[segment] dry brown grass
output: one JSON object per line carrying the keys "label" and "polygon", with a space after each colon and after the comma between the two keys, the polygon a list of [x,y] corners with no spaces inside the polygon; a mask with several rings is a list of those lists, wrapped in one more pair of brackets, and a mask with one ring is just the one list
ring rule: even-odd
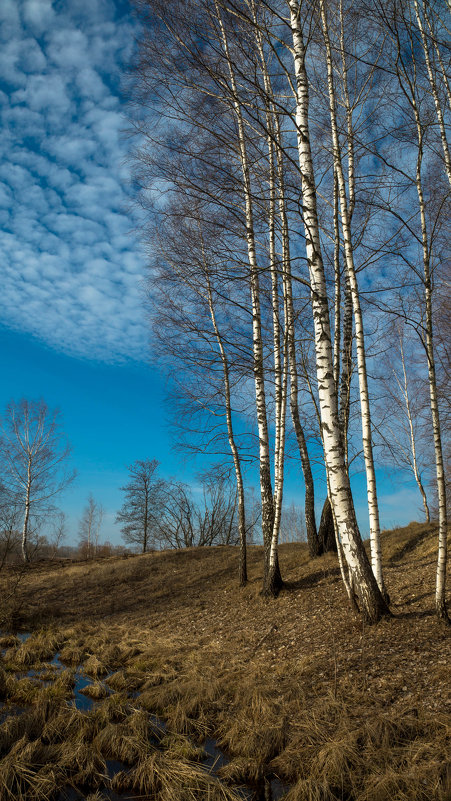
{"label": "dry brown grass", "polygon": [[88,685],[80,690],[81,693],[94,700],[99,700],[108,697],[109,693],[105,686],[100,682],[95,682]]}
{"label": "dry brown grass", "polygon": [[[444,801],[451,797],[450,771],[449,631],[437,624],[433,611],[436,535],[434,529],[416,524],[382,536],[386,578],[395,617],[369,629],[350,612],[333,555],[310,561],[305,545],[287,545],[280,548],[281,569],[287,584],[276,601],[260,597],[262,549],[250,548],[248,587],[239,590],[236,583],[238,556],[234,547],[156,553],[124,560],[115,558],[81,565],[32,566],[19,606],[27,612],[23,626],[54,622],[36,630],[23,645],[11,637],[3,642],[7,650],[0,673],[0,695],[15,703],[32,704],[34,712],[0,724],[0,756],[16,758],[18,775],[24,769],[37,772],[40,783],[86,781],[93,792],[102,780],[105,759],[116,759],[131,767],[113,780],[116,787],[164,801],[233,798],[226,785],[276,775],[292,786],[286,801]],[[107,685],[113,692],[86,714],[69,707],[75,670],[62,671],[47,688],[34,679],[16,678],[13,673],[38,667],[44,676],[52,649],[61,651],[61,661],[95,679],[88,692],[101,698]],[[59,775],[41,772],[16,745],[25,735],[31,742],[42,737],[42,745],[61,748]],[[222,782],[207,776],[197,763],[202,753],[197,743],[207,735],[217,738],[232,761],[220,770]],[[167,722],[167,733],[154,726],[148,712],[160,715]]]}
{"label": "dry brown grass", "polygon": [[120,792],[131,791],[144,798],[148,797],[160,801],[222,801],[239,801],[239,796],[232,790],[194,763],[170,753],[154,750],[131,770],[126,772],[121,771],[112,779],[112,787]]}
{"label": "dry brown grass", "polygon": [[5,660],[11,662],[19,670],[28,669],[36,665],[52,660],[64,640],[64,635],[53,630],[45,629],[39,629],[32,634],[26,641],[8,649],[5,655]]}
{"label": "dry brown grass", "polygon": [[47,801],[58,787],[60,770],[58,749],[43,745],[39,740],[29,742],[25,734],[21,739],[14,743],[9,752],[0,762],[0,797],[6,801],[22,801],[31,797],[37,801]]}

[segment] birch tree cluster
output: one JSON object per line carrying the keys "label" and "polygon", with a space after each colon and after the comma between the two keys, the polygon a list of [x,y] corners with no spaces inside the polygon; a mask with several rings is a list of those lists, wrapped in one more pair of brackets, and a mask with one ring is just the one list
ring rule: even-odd
{"label": "birch tree cluster", "polygon": [[[278,558],[286,458],[299,463],[305,494],[305,526],[312,556],[335,546],[348,599],[370,623],[391,612],[382,569],[376,463],[389,460],[412,473],[427,519],[432,515],[428,495],[434,485],[439,532],[436,583],[437,616],[446,621],[446,484],[449,354],[447,318],[451,165],[448,128],[451,106],[449,4],[430,0],[134,0],[142,35],[130,86],[136,170],[149,263],[148,295],[155,345],[170,374],[174,415],[187,448],[207,449],[234,465],[240,539],[240,583],[246,583],[246,480],[249,465],[258,464],[264,553],[263,594],[276,595],[283,584]],[[349,467],[357,460],[366,474],[371,553],[368,559],[357,523]],[[315,488],[321,465],[328,495],[319,527],[315,518]]]}

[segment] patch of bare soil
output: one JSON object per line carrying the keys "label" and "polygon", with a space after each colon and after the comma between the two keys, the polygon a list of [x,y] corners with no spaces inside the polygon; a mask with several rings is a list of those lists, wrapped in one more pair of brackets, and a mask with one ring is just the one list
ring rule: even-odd
{"label": "patch of bare soil", "polygon": [[[383,535],[386,580],[395,616],[369,629],[350,611],[334,555],[309,560],[305,545],[283,545],[280,549],[281,572],[287,585],[276,600],[261,598],[262,548],[249,548],[249,584],[241,589],[237,586],[238,554],[232,547],[158,553],[82,563],[33,565],[20,587],[21,624],[26,628],[46,627],[29,647],[10,645],[3,659],[6,675],[23,661],[48,660],[52,641],[68,668],[81,665],[97,681],[105,679],[114,694],[100,703],[110,705],[116,694],[131,694],[139,708],[164,718],[172,736],[188,737],[188,744],[213,736],[231,758],[221,770],[223,785],[258,781],[273,774],[292,787],[286,799],[370,801],[424,800],[443,801],[451,797],[450,756],[449,630],[437,623],[434,613],[434,582],[437,535],[433,527],[414,525]],[[150,799],[164,797],[146,776],[157,757],[132,748],[134,729],[127,731],[129,712],[119,721],[107,719],[105,725],[124,728],[110,730],[109,741],[118,744],[112,758],[123,759],[128,741],[133,757],[133,779],[121,778]],[[91,742],[98,743],[99,759],[103,757],[100,729]],[[25,688],[10,700],[23,703]]]}

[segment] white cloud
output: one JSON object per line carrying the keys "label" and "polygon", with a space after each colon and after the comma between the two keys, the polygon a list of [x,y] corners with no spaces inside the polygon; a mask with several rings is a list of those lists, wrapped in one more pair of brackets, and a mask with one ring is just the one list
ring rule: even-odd
{"label": "white cloud", "polygon": [[2,322],[12,328],[33,334],[53,347],[77,355],[110,361],[146,358],[147,333],[140,298],[140,286],[144,271],[142,254],[128,232],[132,225],[125,211],[128,200],[127,172],[123,165],[127,147],[120,134],[125,125],[118,93],[121,65],[134,44],[131,18],[118,18],[115,0],[69,0],[57,5],[47,0],[2,0],[0,14],[4,27],[4,46],[0,48],[0,67],[3,83],[0,98],[2,126],[0,180],[0,258],[3,266],[2,287]]}
{"label": "white cloud", "polygon": [[70,27],[52,31],[50,43],[47,50],[50,60],[59,68],[66,70],[73,68],[78,69],[82,69],[89,61],[88,44],[88,38],[79,30]]}
{"label": "white cloud", "polygon": [[7,29],[4,34],[6,39],[6,33],[9,36],[20,29],[20,18],[18,6],[16,0],[3,0],[0,6],[0,20],[3,30]]}
{"label": "white cloud", "polygon": [[9,208],[12,202],[12,193],[11,189],[8,185],[4,183],[0,183],[0,207]]}
{"label": "white cloud", "polygon": [[24,22],[31,30],[37,34],[41,34],[48,30],[52,24],[56,24],[57,18],[53,9],[51,0],[24,0],[20,5]]}
{"label": "white cloud", "polygon": [[13,103],[22,103],[26,104],[28,108],[38,112],[47,112],[47,121],[49,111],[60,115],[64,115],[68,113],[71,105],[71,101],[66,92],[66,81],[63,76],[55,72],[48,74],[33,74],[27,76],[25,88],[16,91],[11,98]]}
{"label": "white cloud", "polygon": [[6,82],[13,86],[23,86],[26,81],[26,74],[17,66],[20,62],[20,49],[16,41],[9,41],[6,39],[2,41],[0,49],[0,73],[2,77],[2,81]]}
{"label": "white cloud", "polygon": [[84,67],[77,73],[76,78],[77,85],[80,92],[83,97],[87,97],[96,102],[98,102],[106,96],[108,92],[107,88],[98,73],[90,67]]}
{"label": "white cloud", "polygon": [[72,125],[73,135],[68,134],[49,138],[46,143],[48,153],[55,157],[58,161],[71,166],[75,168],[81,164],[83,160],[95,157],[98,144],[94,139],[89,136],[86,130]]}

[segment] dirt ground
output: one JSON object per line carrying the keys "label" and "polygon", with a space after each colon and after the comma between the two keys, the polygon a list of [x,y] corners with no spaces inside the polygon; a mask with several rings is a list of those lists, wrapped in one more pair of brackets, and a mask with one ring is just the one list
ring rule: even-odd
{"label": "dirt ground", "polygon": [[32,565],[19,587],[16,620],[23,629],[59,632],[63,649],[80,664],[94,658],[115,672],[117,687],[134,690],[142,707],[165,718],[171,730],[198,740],[213,736],[232,759],[222,772],[224,783],[238,783],[275,775],[291,787],[286,799],[378,801],[451,799],[450,742],[450,630],[437,622],[433,609],[437,537],[435,528],[415,524],[383,535],[384,571],[394,617],[368,628],[350,610],[334,555],[310,559],[304,543],[280,546],[280,564],[285,587],[276,600],[261,597],[262,549],[254,545],[248,549],[249,583],[244,589],[237,586],[238,549],[227,547],[169,551],[79,563],[54,562]]}

